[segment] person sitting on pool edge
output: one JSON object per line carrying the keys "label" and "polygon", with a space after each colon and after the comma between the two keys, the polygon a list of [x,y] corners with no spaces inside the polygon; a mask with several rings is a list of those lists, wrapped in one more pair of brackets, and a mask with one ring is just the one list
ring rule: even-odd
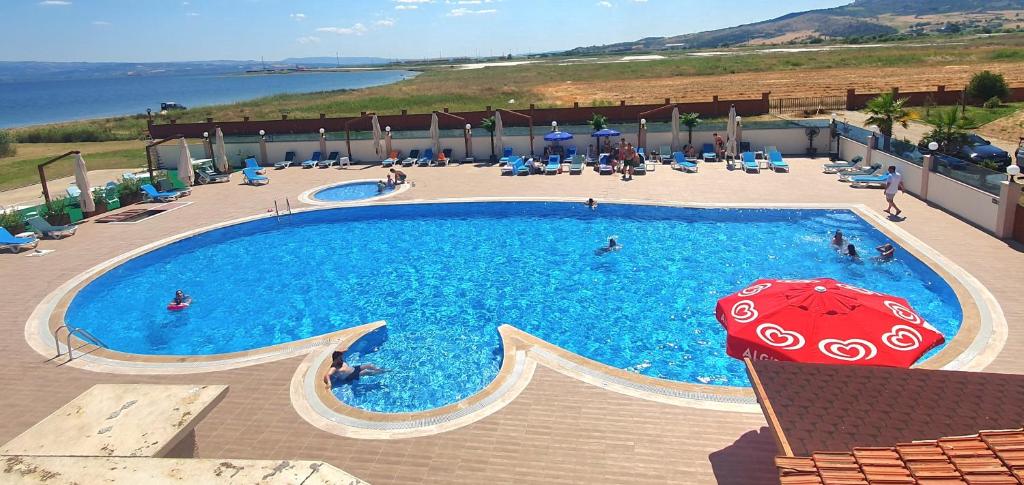
{"label": "person sitting on pool edge", "polygon": [[407,175],[403,172],[394,168],[391,168],[390,171],[395,177],[395,185],[400,185],[406,183]]}
{"label": "person sitting on pool edge", "polygon": [[344,361],[344,354],[348,349],[343,349],[332,352],[332,361],[330,369],[323,375],[323,381],[329,391],[331,387],[332,378],[338,378],[341,383],[349,383],[358,379],[363,376],[370,376],[379,374],[384,371],[373,364],[363,364],[352,366]]}
{"label": "person sitting on pool edge", "polygon": [[170,304],[178,306],[182,305],[189,306],[192,302],[192,298],[184,293],[180,289],[176,291],[175,295]]}
{"label": "person sitting on pool edge", "polygon": [[890,243],[886,243],[882,245],[877,247],[876,249],[880,255],[876,259],[880,262],[889,262],[894,258],[895,250],[894,246]]}
{"label": "person sitting on pool edge", "polygon": [[585,205],[589,208],[593,210],[597,208],[597,203],[593,198],[589,198],[585,203]]}

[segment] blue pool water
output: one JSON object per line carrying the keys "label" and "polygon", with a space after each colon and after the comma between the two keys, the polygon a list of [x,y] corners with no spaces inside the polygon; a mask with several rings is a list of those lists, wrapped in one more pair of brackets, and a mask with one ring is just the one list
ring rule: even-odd
{"label": "blue pool water", "polygon": [[377,182],[354,182],[339,185],[324,189],[317,192],[313,195],[314,199],[327,202],[339,202],[361,200],[388,194],[395,189],[386,189],[384,194],[378,193]]}
{"label": "blue pool water", "polygon": [[[585,357],[648,376],[713,385],[748,385],[742,363],[725,355],[725,334],[713,315],[716,300],[761,277],[794,279],[828,277],[907,298],[922,315],[950,339],[961,323],[961,308],[951,288],[924,264],[898,247],[898,260],[890,264],[852,263],[829,249],[829,233],[840,227],[866,255],[887,238],[852,212],[835,210],[742,210],[690,209],[602,204],[595,212],[580,204],[524,202],[405,205],[349,208],[299,213],[284,222],[269,218],[198,235],[128,261],[91,282],[71,301],[67,322],[87,329],[116,350],[145,354],[195,355],[240,351],[296,340],[379,320],[389,322],[385,338],[350,356],[354,363],[371,362],[389,371],[334,390],[345,403],[373,411],[394,412],[430,409],[464,399],[486,386],[495,377],[502,360],[497,327],[505,322]],[[184,312],[166,312],[163,307],[179,287],[194,297],[194,305]],[[616,234],[624,249],[601,257],[593,251]]]}

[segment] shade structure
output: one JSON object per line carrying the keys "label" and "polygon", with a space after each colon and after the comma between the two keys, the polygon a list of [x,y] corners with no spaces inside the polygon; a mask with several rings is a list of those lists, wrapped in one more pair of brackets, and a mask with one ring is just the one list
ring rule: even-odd
{"label": "shade structure", "polygon": [[838,282],[832,279],[820,278],[807,280],[759,280],[742,290],[719,300],[716,309],[716,317],[728,333],[727,354],[738,359],[793,361],[812,363],[909,367],[928,351],[944,342],[944,336],[921,317],[905,299]]}
{"label": "shade structure", "polygon": [[226,155],[226,151],[223,133],[221,128],[217,127],[215,133],[216,143],[214,157],[217,170],[222,173],[228,173],[230,170],[229,162]]}
{"label": "shade structure", "polygon": [[385,158],[387,154],[387,150],[383,143],[383,136],[378,117],[376,114],[372,116],[371,122],[375,154],[381,159]]}
{"label": "shade structure", "polygon": [[671,149],[673,152],[680,151],[681,147],[680,142],[680,116],[679,107],[674,107],[671,116],[672,136]]}
{"label": "shade structure", "polygon": [[495,124],[494,139],[495,148],[499,154],[504,153],[503,134],[503,124],[500,112],[496,112],[494,116],[495,120]]}
{"label": "shade structure", "polygon": [[573,139],[573,135],[571,133],[559,131],[554,131],[545,135],[544,138],[545,141],[554,142],[566,141]]}
{"label": "shade structure", "polygon": [[433,112],[431,119],[430,134],[435,158],[440,154],[441,150],[440,143],[439,122],[437,114]]}
{"label": "shade structure", "polygon": [[621,136],[621,132],[613,129],[606,128],[598,131],[593,132],[591,136],[595,138],[599,138],[616,137]]}
{"label": "shade structure", "polygon": [[92,195],[92,190],[87,175],[88,172],[84,158],[79,152],[75,159],[75,176],[76,184],[80,191],[79,198],[80,208],[85,212],[92,212],[96,210],[94,201]]}
{"label": "shade structure", "polygon": [[736,133],[737,123],[737,114],[734,104],[730,109],[728,117],[726,149],[727,154],[734,157],[737,155],[738,146],[736,138],[737,132]]}
{"label": "shade structure", "polygon": [[188,186],[192,186],[194,182],[193,177],[194,177],[192,163],[192,159],[187,142],[183,136],[180,140],[180,147],[179,158],[177,166],[178,178],[181,182]]}

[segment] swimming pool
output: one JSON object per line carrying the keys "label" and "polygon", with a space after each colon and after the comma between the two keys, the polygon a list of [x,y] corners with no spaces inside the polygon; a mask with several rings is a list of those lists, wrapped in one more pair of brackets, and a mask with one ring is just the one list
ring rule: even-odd
{"label": "swimming pool", "polygon": [[327,202],[346,202],[367,199],[384,196],[393,193],[395,189],[386,189],[383,193],[378,190],[378,186],[376,181],[359,181],[340,184],[325,188],[314,192],[311,198],[318,201]]}
{"label": "swimming pool", "polygon": [[[865,254],[888,239],[850,210],[704,209],[603,204],[594,212],[580,204],[540,202],[501,202],[370,206],[303,212],[286,219],[267,218],[201,234],[136,257],[94,279],[75,296],[66,314],[67,323],[87,329],[115,350],[140,354],[201,355],[248,350],[310,337],[378,320],[388,321],[387,338],[371,351],[351,355],[353,363],[373,362],[389,372],[335,388],[334,394],[345,403],[371,411],[394,412],[425,410],[460,401],[485,387],[497,373],[503,359],[496,327],[506,322],[563,348],[611,366],[654,377],[712,385],[747,386],[743,364],[725,355],[725,334],[713,315],[716,300],[761,277],[795,279],[828,277],[907,298],[924,317],[951,340],[961,324],[961,307],[951,287],[927,266],[898,247],[898,260],[890,264],[852,263],[829,249],[829,233],[840,227]],[[163,308],[177,287],[196,298],[189,310],[172,314]],[[615,234],[624,249],[604,256],[594,252]]]}

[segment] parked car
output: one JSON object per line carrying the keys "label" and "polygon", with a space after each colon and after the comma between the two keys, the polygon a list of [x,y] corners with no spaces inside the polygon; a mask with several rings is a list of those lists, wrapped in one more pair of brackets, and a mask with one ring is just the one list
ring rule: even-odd
{"label": "parked car", "polygon": [[934,160],[937,168],[946,167],[952,170],[963,170],[967,167],[969,162],[965,161],[953,156],[939,153],[934,153]]}
{"label": "parked car", "polygon": [[993,145],[987,140],[976,134],[972,134],[967,137],[967,142],[959,149],[958,154],[960,158],[967,160],[980,165],[984,162],[989,162],[995,164],[998,171],[1002,171],[1013,162],[1007,152]]}
{"label": "parked car", "polygon": [[1016,162],[1018,166],[1024,169],[1024,137],[1021,137],[1019,143],[1015,156]]}

